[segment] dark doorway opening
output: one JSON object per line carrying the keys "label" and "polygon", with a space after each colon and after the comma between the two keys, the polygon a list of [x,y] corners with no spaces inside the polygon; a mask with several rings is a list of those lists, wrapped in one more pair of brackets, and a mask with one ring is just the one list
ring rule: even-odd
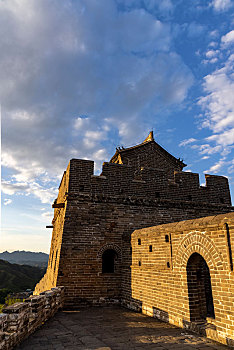
{"label": "dark doorway opening", "polygon": [[118,256],[117,255],[116,251],[112,249],[105,250],[102,256],[102,273],[114,273],[115,271],[115,264]]}
{"label": "dark doorway opening", "polygon": [[190,317],[190,321],[197,321],[206,320],[207,317],[215,318],[212,290],[209,268],[206,262],[202,256],[198,253],[194,253],[189,257],[187,265],[187,275],[188,293],[189,299]]}

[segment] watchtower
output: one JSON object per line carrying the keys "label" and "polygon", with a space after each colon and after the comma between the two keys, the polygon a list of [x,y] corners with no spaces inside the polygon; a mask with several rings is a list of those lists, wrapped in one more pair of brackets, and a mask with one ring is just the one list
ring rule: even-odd
{"label": "watchtower", "polygon": [[131,235],[136,229],[223,213],[232,211],[228,180],[223,176],[206,175],[206,186],[200,186],[198,173],[182,172],[185,165],[182,160],[176,158],[166,151],[154,139],[152,131],[141,144],[128,148],[117,149],[110,161],[103,164],[101,175],[94,175],[94,162],[89,160],[71,159],[61,181],[58,196],[53,205],[54,211],[52,240],[47,271],[45,275],[36,287],[35,294],[59,285],[65,286],[65,307],[72,307],[90,304],[118,303],[122,300],[133,300],[131,292],[131,266],[132,262],[131,247]]}

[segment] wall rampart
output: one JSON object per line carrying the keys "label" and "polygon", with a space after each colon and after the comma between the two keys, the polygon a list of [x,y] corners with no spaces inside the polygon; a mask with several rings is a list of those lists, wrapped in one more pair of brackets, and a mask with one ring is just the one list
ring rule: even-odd
{"label": "wall rampart", "polygon": [[67,203],[67,196],[69,188],[70,172],[70,162],[67,168],[63,175],[59,188],[59,191],[57,199],[54,202],[52,206],[54,209],[54,217],[52,222],[53,226],[53,230],[52,235],[50,251],[46,273],[36,286],[34,291],[34,295],[37,295],[46,290],[56,287],[57,283],[57,279],[59,262],[63,233],[64,225]]}
{"label": "wall rampart", "polygon": [[[122,297],[131,299],[130,290],[130,269],[131,261],[129,240],[132,232],[136,229],[166,223],[195,218],[212,214],[217,214],[233,210],[229,203],[229,192],[227,178],[217,177],[226,191],[221,192],[227,203],[220,203],[219,195],[216,200],[208,201],[210,188],[215,188],[215,176],[206,187],[200,187],[198,174],[175,172],[174,181],[168,178],[166,172],[160,169],[144,168],[136,173],[132,166],[109,163],[104,163],[101,176],[94,176],[94,162],[87,160],[72,159],[62,179],[58,197],[53,206],[55,210],[53,222],[53,230],[50,255],[46,274],[36,286],[34,294],[38,294],[57,285],[64,285],[66,289],[66,307],[74,307],[81,304],[96,304],[120,301]],[[107,245],[117,246],[121,248],[115,274],[102,274],[102,260],[99,253]],[[215,194],[219,193],[217,188]],[[207,199],[202,200],[202,196]]]}
{"label": "wall rampart", "polygon": [[228,182],[228,179],[222,176],[210,175],[205,176],[206,182],[206,186],[201,186],[199,180],[199,175],[195,173],[178,171],[174,171],[174,178],[168,178],[168,173],[164,170],[153,168],[146,168],[142,167],[137,170],[133,166],[113,163],[104,163],[101,176],[96,176],[93,174],[94,162],[92,161],[72,159],[70,162],[70,169],[71,179],[69,183],[69,192],[79,192],[109,195],[115,195],[124,194],[128,196],[135,195],[139,197],[159,198],[173,200],[181,200],[201,202],[207,202],[230,205],[231,201]]}
{"label": "wall rampart", "polygon": [[[67,197],[67,208],[61,248],[57,281],[57,285],[64,285],[66,290],[65,295],[65,305],[69,308],[74,308],[78,305],[95,305],[120,302],[121,298],[126,297],[131,291],[129,284],[131,280],[130,271],[131,260],[130,247],[130,240],[132,232],[136,229],[178,220],[196,218],[201,215],[205,216],[211,213],[221,213],[224,208],[219,205],[192,203],[189,207],[187,202],[182,202],[157,199],[148,200],[144,198],[120,196],[107,196],[100,194],[95,195],[82,193],[73,193]],[[102,273],[102,253],[107,249],[114,249],[118,256],[115,273],[111,274]]]}
{"label": "wall rampart", "polygon": [[[233,269],[234,229],[234,213],[228,213],[219,215],[157,226],[135,231],[132,235],[131,296],[143,313],[163,320],[184,328],[190,328],[203,334],[210,338],[228,345],[234,345],[234,273]],[[202,286],[202,279],[205,272],[208,276]],[[201,311],[201,307],[205,302],[205,310]],[[127,301],[128,307],[135,306]],[[198,267],[196,260],[202,262]],[[208,267],[202,271],[205,263]],[[189,280],[193,276],[193,283]],[[206,291],[203,295],[204,285]],[[192,270],[193,275],[189,275]]]}
{"label": "wall rampart", "polygon": [[0,314],[0,349],[9,350],[13,349],[17,345],[25,339],[46,321],[50,318],[53,317],[56,312],[63,307],[64,299],[64,287],[58,287],[44,292],[37,296],[33,296],[20,303],[16,303],[10,306],[3,308],[3,313]]}

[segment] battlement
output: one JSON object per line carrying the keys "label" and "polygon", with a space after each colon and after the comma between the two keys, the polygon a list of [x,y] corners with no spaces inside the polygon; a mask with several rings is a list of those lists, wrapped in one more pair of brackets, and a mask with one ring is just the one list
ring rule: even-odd
{"label": "battlement", "polygon": [[68,192],[77,193],[101,194],[111,196],[121,195],[132,196],[137,196],[141,198],[162,199],[183,201],[206,202],[222,205],[231,205],[231,200],[228,181],[226,177],[214,175],[205,175],[206,185],[200,186],[199,174],[195,173],[179,171],[174,171],[174,178],[168,176],[168,172],[162,169],[142,167],[138,170],[133,166],[114,163],[104,162],[101,175],[99,176],[94,175],[94,162],[89,160],[72,159],[69,164],[69,179]]}

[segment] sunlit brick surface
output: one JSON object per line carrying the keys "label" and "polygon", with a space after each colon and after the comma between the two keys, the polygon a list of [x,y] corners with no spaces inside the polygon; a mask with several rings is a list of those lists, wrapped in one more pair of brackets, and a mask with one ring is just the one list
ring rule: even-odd
{"label": "sunlit brick surface", "polygon": [[[133,299],[137,300],[145,314],[159,318],[181,327],[189,327],[198,331],[202,331],[208,336],[221,342],[234,345],[234,282],[233,259],[234,235],[234,213],[227,214],[152,227],[135,231],[132,236],[132,251],[131,294]],[[149,252],[149,245],[152,245],[152,252]],[[208,274],[210,278],[205,278],[204,274]],[[169,236],[169,241],[165,238]]]}

